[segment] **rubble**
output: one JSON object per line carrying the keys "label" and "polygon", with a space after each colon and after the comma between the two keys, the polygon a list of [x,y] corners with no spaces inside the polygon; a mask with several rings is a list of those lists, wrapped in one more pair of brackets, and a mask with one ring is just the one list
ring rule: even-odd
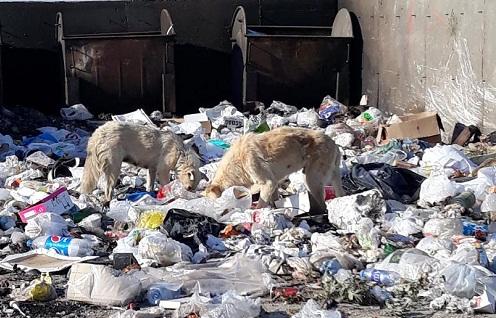
{"label": "rubble", "polygon": [[[105,207],[102,187],[85,196],[79,192],[87,140],[98,124],[82,104],[60,110],[64,119],[40,120],[38,127],[0,131],[0,281],[1,309],[5,315],[35,315],[37,303],[46,302],[48,311],[78,312],[87,309],[102,316],[142,317],[270,317],[268,301],[288,305],[286,314],[295,317],[342,317],[348,310],[346,303],[364,306],[379,306],[391,314],[427,308],[464,313],[496,313],[496,198],[496,169],[487,161],[480,167],[470,158],[496,150],[485,135],[468,140],[468,131],[458,133],[455,144],[443,145],[428,142],[437,138],[441,127],[436,114],[421,114],[411,117],[391,115],[372,107],[357,113],[327,95],[317,109],[299,109],[276,100],[266,109],[261,105],[252,113],[242,113],[225,100],[213,108],[200,108],[198,113],[172,120],[157,112],[148,116],[143,110],[112,116],[113,120],[143,124],[173,131],[201,155],[203,179],[196,190],[189,191],[173,176],[169,184],[145,191],[146,169],[124,164],[110,204]],[[216,201],[203,196],[203,191],[215,174],[217,163],[235,140],[247,132],[261,133],[285,125],[320,130],[334,139],[343,154],[341,173],[347,196],[336,198],[332,185],[325,187],[327,214],[309,215],[311,198],[306,188],[302,171],[291,174],[279,184],[281,198],[271,208],[255,209],[258,198],[250,189],[236,186],[225,190]],[[409,133],[412,121],[431,126],[422,136]],[[6,120],[15,119],[18,114],[2,108]]]}

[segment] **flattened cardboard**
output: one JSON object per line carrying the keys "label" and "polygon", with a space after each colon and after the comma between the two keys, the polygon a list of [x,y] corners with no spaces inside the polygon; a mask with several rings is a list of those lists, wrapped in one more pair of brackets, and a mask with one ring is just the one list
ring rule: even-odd
{"label": "flattened cardboard", "polygon": [[439,116],[436,112],[424,112],[410,115],[400,116],[402,122],[389,125],[390,126],[380,125],[376,142],[380,143],[385,140],[394,139],[403,139],[408,138],[421,139],[432,143],[441,142],[441,131],[443,128],[441,120]]}
{"label": "flattened cardboard", "polygon": [[76,257],[70,257],[51,253],[43,249],[37,249],[25,253],[10,255],[0,261],[0,267],[4,268],[12,271],[15,265],[21,269],[27,271],[35,269],[41,272],[56,272],[72,266],[77,263],[98,258],[98,256]]}

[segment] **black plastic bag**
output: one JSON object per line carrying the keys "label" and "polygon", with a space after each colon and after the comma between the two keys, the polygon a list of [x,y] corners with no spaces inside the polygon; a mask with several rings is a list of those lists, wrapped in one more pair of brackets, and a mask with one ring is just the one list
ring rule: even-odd
{"label": "black plastic bag", "polygon": [[167,212],[162,228],[167,232],[168,236],[175,240],[187,245],[192,249],[193,253],[197,252],[199,249],[199,243],[205,245],[208,234],[218,237],[219,233],[226,226],[209,217],[179,209],[172,209]]}
{"label": "black plastic bag", "polygon": [[349,193],[357,193],[372,189],[376,189],[380,191],[385,199],[395,200],[407,204],[415,202],[418,198],[421,184],[426,178],[407,169],[394,167],[383,163],[370,163],[368,164],[358,164],[352,167],[351,171],[343,179],[343,187]]}

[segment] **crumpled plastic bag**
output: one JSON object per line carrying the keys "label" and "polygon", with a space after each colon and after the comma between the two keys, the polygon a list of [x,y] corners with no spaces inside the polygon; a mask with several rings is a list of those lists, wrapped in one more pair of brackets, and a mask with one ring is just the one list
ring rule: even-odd
{"label": "crumpled plastic bag", "polygon": [[449,265],[440,272],[440,275],[444,277],[445,282],[444,284],[447,292],[455,296],[469,299],[476,295],[481,285],[486,285],[487,288],[496,289],[496,276],[488,270],[480,266],[454,263]]}
{"label": "crumpled plastic bag", "polygon": [[344,250],[344,248],[339,237],[335,235],[331,231],[323,233],[314,232],[311,237],[312,249],[313,252],[319,251],[323,251],[334,250],[339,251]]}
{"label": "crumpled plastic bag", "polygon": [[27,224],[25,228],[25,234],[29,237],[33,239],[39,236],[46,235],[66,236],[68,233],[68,225],[64,218],[58,214],[48,213],[42,213],[37,215],[31,219],[29,219]]}
{"label": "crumpled plastic bag", "polygon": [[299,312],[290,318],[341,318],[342,314],[337,310],[325,310],[321,308],[315,300],[311,299],[305,303]]}
{"label": "crumpled plastic bag", "polygon": [[496,211],[496,193],[489,193],[484,200],[480,208],[482,212],[492,212]]}
{"label": "crumpled plastic bag", "polygon": [[424,252],[420,250],[412,248],[407,249],[403,249],[395,251],[389,255],[381,262],[374,265],[375,269],[398,272],[403,279],[417,281],[423,274],[434,272],[440,266],[439,261],[431,257]]}
{"label": "crumpled plastic bag", "polygon": [[375,221],[382,221],[387,208],[386,203],[381,194],[377,189],[368,191],[353,195],[336,198],[330,201],[326,202],[329,222],[335,224],[340,229],[348,233],[356,233],[358,227],[358,223],[362,217],[367,217]]}
{"label": "crumpled plastic bag", "polygon": [[343,114],[347,112],[347,107],[335,99],[328,95],[326,96],[325,96],[319,108],[319,115],[320,119],[321,119],[329,123],[335,122],[334,121],[335,117],[341,114]]}
{"label": "crumpled plastic bag", "polygon": [[70,120],[87,120],[93,118],[93,116],[87,109],[83,104],[75,104],[75,105],[65,108],[61,108],[60,111],[61,116],[65,119]]}
{"label": "crumpled plastic bag", "polygon": [[168,266],[183,261],[190,261],[193,255],[191,248],[184,244],[176,241],[159,232],[157,232],[144,237],[139,243],[138,248],[138,253],[141,258],[148,259],[152,259],[158,262],[159,265],[164,266]]}
{"label": "crumpled plastic bag", "polygon": [[437,218],[433,218],[426,222],[422,231],[425,237],[431,236],[436,237],[443,239],[450,239],[456,235],[461,235],[463,232],[463,224],[460,219],[450,218],[443,218],[445,219]]}
{"label": "crumpled plastic bag", "polygon": [[488,257],[484,249],[476,247],[470,243],[463,243],[457,247],[451,255],[450,260],[461,264],[478,265],[485,267],[489,267],[489,262]]}
{"label": "crumpled plastic bag", "polygon": [[420,200],[430,204],[433,204],[442,202],[448,198],[453,197],[457,194],[461,192],[460,188],[455,182],[451,181],[444,175],[435,175],[437,176],[432,176],[426,179],[421,185],[419,197]]}
{"label": "crumpled plastic bag", "polygon": [[424,153],[422,157],[421,166],[434,167],[440,167],[446,170],[451,174],[456,171],[460,171],[465,174],[471,173],[476,166],[463,152],[459,150],[453,145],[437,145],[432,148],[425,149]]}
{"label": "crumpled plastic bag", "polygon": [[48,301],[53,300],[57,298],[57,294],[55,289],[52,283],[52,279],[48,273],[41,273],[40,277],[34,280],[25,288],[21,292],[20,300],[43,301]]}
{"label": "crumpled plastic bag", "polygon": [[452,240],[429,236],[423,238],[417,243],[416,248],[427,253],[427,254],[436,258],[436,254],[443,252],[446,257],[446,255],[450,256],[454,247],[451,241]]}
{"label": "crumpled plastic bag", "polygon": [[116,306],[124,306],[133,301],[139,296],[142,290],[142,285],[140,279],[135,275],[141,272],[135,272],[132,274],[123,273],[107,266],[81,263],[83,264],[76,264],[72,266],[69,278],[68,286],[66,291],[68,300],[72,300],[83,301],[89,303],[101,305]]}
{"label": "crumpled plastic bag", "polygon": [[400,235],[407,236],[422,232],[423,226],[423,221],[413,217],[398,216],[392,221],[390,230]]}
{"label": "crumpled plastic bag", "polygon": [[381,241],[380,231],[374,227],[374,224],[372,220],[368,218],[363,218],[359,221],[357,230],[356,235],[358,239],[360,246],[365,250],[377,249],[380,245]]}

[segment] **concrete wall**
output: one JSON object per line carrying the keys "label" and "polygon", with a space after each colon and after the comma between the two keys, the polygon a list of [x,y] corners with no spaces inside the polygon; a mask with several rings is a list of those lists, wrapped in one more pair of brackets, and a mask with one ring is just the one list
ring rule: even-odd
{"label": "concrete wall", "polygon": [[178,0],[134,0],[136,1],[46,2],[18,2],[12,3],[0,2],[0,41],[6,49],[3,53],[4,102],[8,104],[21,104],[34,106],[45,111],[57,111],[62,101],[61,70],[57,69],[60,61],[59,49],[55,36],[55,14],[60,11],[64,16],[64,26],[72,33],[116,32],[127,31],[146,31],[159,29],[159,11],[165,7],[170,12],[177,35],[177,42],[175,55],[176,67],[176,84],[177,108],[180,113],[186,113],[217,104],[221,100],[230,98],[230,76],[231,58],[230,25],[233,13],[237,5],[243,5],[247,13],[248,22],[253,24],[298,25],[317,25],[330,26],[337,11],[337,0]]}
{"label": "concrete wall", "polygon": [[434,110],[439,112],[450,135],[454,123],[475,124],[487,132],[496,130],[496,36],[495,38],[496,24],[492,21],[496,14],[496,1],[478,0],[339,0],[339,7],[346,7],[357,16],[363,35],[363,92],[369,95],[369,103],[387,111],[401,113]]}

